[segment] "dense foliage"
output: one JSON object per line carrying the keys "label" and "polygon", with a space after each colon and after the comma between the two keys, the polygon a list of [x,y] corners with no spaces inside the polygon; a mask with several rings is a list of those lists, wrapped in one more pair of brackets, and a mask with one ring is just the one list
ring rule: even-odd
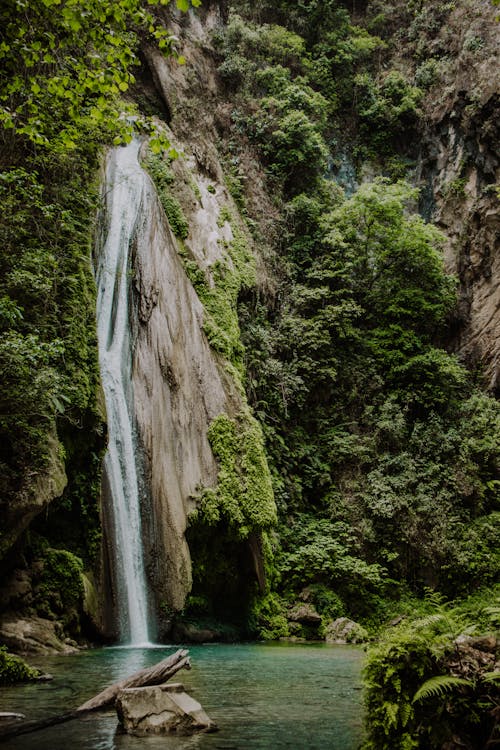
{"label": "dense foliage", "polygon": [[[479,748],[495,746],[499,739],[498,686],[500,675],[495,665],[498,654],[494,632],[499,623],[498,602],[489,590],[486,596],[475,598],[472,618],[468,602],[456,607],[444,606],[434,594],[421,607],[422,615],[419,619],[406,621],[387,631],[379,643],[370,648],[365,669],[368,737],[364,745],[365,750],[406,750],[423,747],[433,749],[447,747],[450,742],[456,747]],[[493,634],[476,638],[479,617],[483,629]]]}
{"label": "dense foliage", "polygon": [[[266,258],[274,283],[273,292],[247,293],[239,304],[249,396],[265,431],[279,513],[271,591],[253,607],[253,624],[261,637],[319,635],[332,619],[347,615],[360,620],[371,630],[398,613],[420,611],[429,617],[393,628],[371,653],[366,673],[369,748],[443,747],[453,737],[472,749],[493,740],[495,722],[494,675],[473,663],[467,675],[456,668],[458,637],[491,628],[484,605],[499,576],[499,529],[500,410],[496,401],[478,389],[473,374],[444,346],[455,314],[456,281],[443,272],[441,232],[417,215],[418,193],[402,180],[414,157],[413,134],[418,131],[421,101],[444,65],[437,57],[429,59],[424,26],[440,27],[448,12],[444,5],[371,3],[362,25],[354,25],[343,3],[310,1],[235,3],[227,27],[214,38],[220,57],[218,72],[232,106],[231,121],[222,133],[231,166],[228,188],[250,218],[257,241],[267,245]],[[250,152],[258,157],[281,220],[271,231],[241,172]],[[428,586],[450,597],[465,597],[482,586],[485,594],[462,611],[418,601]],[[290,606],[299,600],[315,606],[323,625],[309,633],[292,621]],[[397,32],[414,52],[415,67],[391,69]],[[361,169],[386,176],[360,180]]]}
{"label": "dense foliage", "polygon": [[[452,599],[494,589],[499,569],[500,411],[497,402],[478,388],[479,378],[445,348],[456,305],[456,281],[443,272],[441,233],[417,214],[418,192],[407,183],[425,93],[438,80],[446,61],[421,32],[442,25],[451,4],[370,2],[367,15],[352,18],[346,4],[332,0],[233,0],[227,25],[213,32],[218,77],[231,113],[219,126],[228,187],[248,227],[227,211],[220,220],[231,224],[233,239],[209,280],[182,248],[189,230],[167,161],[158,155],[164,142],[156,131],[147,162],[191,280],[204,307],[207,339],[248,399],[260,423],[246,410],[233,419],[220,415],[208,433],[220,469],[217,487],[203,491],[187,537],[194,554],[194,585],[185,616],[227,618],[261,638],[311,634],[288,618],[291,605],[303,600],[323,617],[317,637],[333,618],[346,615],[359,619],[372,633],[393,614],[420,606],[424,617],[392,629],[370,654],[367,671],[368,748],[442,747],[456,731],[467,744],[478,731],[483,744],[494,738],[493,670],[478,668],[465,675],[455,665],[459,636],[499,624],[481,599],[459,609],[418,602],[428,587]],[[139,39],[155,40],[166,52],[175,52],[175,41],[162,27],[155,3],[65,0],[8,1],[1,8],[0,159],[1,239],[0,362],[4,376],[0,414],[2,493],[12,507],[30,484],[48,468],[50,437],[64,460],[70,481],[56,513],[38,527],[51,543],[31,541],[25,550],[39,568],[34,609],[51,617],[70,617],[82,598],[81,560],[59,547],[69,546],[87,565],[95,556],[99,539],[97,499],[102,427],[97,400],[93,279],[88,258],[96,201],[94,177],[102,144],[130,139],[134,108],[120,99],[133,83]],[[246,231],[251,231],[266,261],[270,284],[258,284]],[[413,70],[391,64],[397,38],[412,46]],[[250,156],[263,176],[263,186],[250,184],[243,170]],[[255,562],[265,560],[267,581]],[[265,206],[274,211],[271,230]],[[460,179],[450,190],[464,189]]]}

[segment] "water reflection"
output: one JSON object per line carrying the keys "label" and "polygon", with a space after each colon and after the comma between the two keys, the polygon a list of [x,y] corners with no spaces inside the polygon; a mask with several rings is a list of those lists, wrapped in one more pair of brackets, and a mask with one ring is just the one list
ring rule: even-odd
{"label": "water reflection", "polygon": [[[198,700],[220,727],[219,733],[189,737],[160,737],[134,738],[118,732],[115,711],[97,714],[12,740],[2,746],[16,750],[158,750],[250,750],[356,750],[361,740],[361,707],[360,674],[363,652],[354,647],[276,644],[189,646],[194,669],[181,672],[174,679],[183,683],[190,694]],[[48,657],[38,660],[40,666],[54,675],[54,682],[45,684],[5,689],[0,692],[0,710],[20,711],[30,718],[39,718],[63,712],[77,706],[109,684],[162,659],[178,647],[153,648],[117,648],[95,650],[65,657]]]}

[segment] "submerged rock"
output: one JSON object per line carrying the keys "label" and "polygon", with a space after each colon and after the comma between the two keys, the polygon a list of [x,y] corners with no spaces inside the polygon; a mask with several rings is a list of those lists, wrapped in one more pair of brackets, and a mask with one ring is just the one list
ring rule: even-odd
{"label": "submerged rock", "polygon": [[177,683],[154,686],[123,689],[118,694],[115,704],[119,721],[122,726],[127,733],[139,736],[151,734],[167,734],[171,733],[186,734],[192,734],[198,732],[212,732],[217,730],[217,726],[208,716],[199,703],[186,693],[182,684]]}
{"label": "submerged rock", "polygon": [[328,624],[325,631],[325,639],[327,643],[335,643],[339,644],[354,643],[363,643],[369,641],[368,633],[361,625],[346,617],[340,617]]}

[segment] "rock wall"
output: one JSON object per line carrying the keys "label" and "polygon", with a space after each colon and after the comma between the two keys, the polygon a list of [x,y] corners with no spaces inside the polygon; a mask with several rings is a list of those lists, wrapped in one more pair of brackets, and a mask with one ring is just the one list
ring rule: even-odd
{"label": "rock wall", "polygon": [[452,345],[469,366],[476,367],[485,386],[497,394],[500,388],[500,215],[499,208],[500,158],[498,151],[500,132],[500,68],[498,61],[500,26],[496,20],[497,10],[490,2],[456,3],[437,37],[429,43],[429,55],[446,54],[443,72],[427,95],[424,104],[424,127],[421,164],[424,187],[425,214],[445,232],[448,239],[445,254],[446,269],[457,276],[459,283],[459,307]]}
{"label": "rock wall", "polygon": [[[156,195],[153,184],[149,182],[144,201],[142,220],[135,236],[133,252],[133,305],[134,309],[133,384],[138,434],[143,447],[146,467],[145,484],[149,513],[143,513],[143,529],[148,577],[152,585],[157,606],[166,605],[167,610],[180,610],[191,584],[190,554],[184,537],[189,512],[194,506],[192,498],[201,487],[216,485],[217,465],[207,439],[207,430],[211,421],[222,412],[231,414],[238,409],[239,400],[234,387],[210,348],[203,330],[203,308],[185,272],[178,254],[178,245]],[[217,205],[212,205],[212,212],[205,206],[201,224],[192,226],[193,248],[198,252],[216,242],[214,238],[225,230],[217,228]]]}
{"label": "rock wall", "polygon": [[434,124],[432,131],[428,134],[426,168],[434,204],[432,219],[448,236],[445,254],[446,267],[459,279],[459,297],[458,318],[453,345],[468,364],[480,367],[486,387],[498,393],[500,385],[500,218],[497,188],[500,178],[500,159],[494,148],[500,134],[500,108],[498,96],[493,95],[471,116],[468,108],[470,101],[466,92],[461,93],[450,112],[446,112],[442,120]]}

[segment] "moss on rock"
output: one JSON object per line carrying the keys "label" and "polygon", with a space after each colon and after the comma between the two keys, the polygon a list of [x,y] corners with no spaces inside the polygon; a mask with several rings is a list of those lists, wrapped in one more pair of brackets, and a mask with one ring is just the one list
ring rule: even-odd
{"label": "moss on rock", "polygon": [[6,646],[0,646],[0,685],[7,685],[30,681],[39,677],[40,673],[38,669],[30,667],[23,659],[18,656],[8,653]]}
{"label": "moss on rock", "polygon": [[219,462],[218,482],[216,487],[205,489],[200,498],[196,519],[212,526],[223,519],[235,530],[240,538],[246,538],[251,531],[258,531],[271,527],[276,521],[276,512],[271,477],[267,462],[261,428],[251,413],[249,408],[244,408],[235,420],[222,413],[212,421],[208,431],[208,437],[215,455]]}

